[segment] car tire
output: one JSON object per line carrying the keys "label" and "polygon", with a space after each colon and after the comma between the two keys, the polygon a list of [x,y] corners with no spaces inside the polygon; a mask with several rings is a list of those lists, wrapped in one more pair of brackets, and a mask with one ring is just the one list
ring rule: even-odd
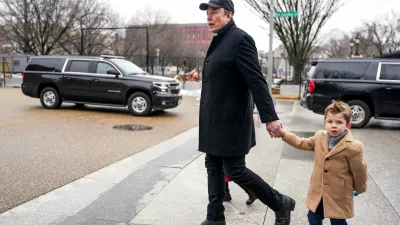
{"label": "car tire", "polygon": [[146,94],[142,92],[135,92],[137,93],[133,93],[128,99],[128,103],[127,101],[128,108],[131,113],[136,116],[147,116],[151,113],[152,109],[152,103],[149,96]]}
{"label": "car tire", "polygon": [[368,104],[361,100],[351,100],[346,103],[350,106],[350,107],[352,111],[352,116],[351,121],[353,129],[354,128],[362,128],[367,125],[370,120],[371,116],[371,111],[368,105]]}
{"label": "car tire", "polygon": [[49,109],[56,109],[61,107],[62,101],[60,95],[57,90],[51,87],[46,87],[41,91],[40,98],[41,103],[44,108]]}

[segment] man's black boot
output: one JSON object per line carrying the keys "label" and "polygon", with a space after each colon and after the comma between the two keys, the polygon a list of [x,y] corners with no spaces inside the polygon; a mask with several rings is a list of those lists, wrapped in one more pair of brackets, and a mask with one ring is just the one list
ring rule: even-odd
{"label": "man's black boot", "polygon": [[275,211],[276,220],[275,221],[275,225],[290,225],[291,217],[291,211],[293,211],[296,203],[295,200],[285,195],[283,195],[282,198],[282,205],[280,210]]}
{"label": "man's black boot", "polygon": [[214,221],[205,220],[202,224],[201,222],[201,225],[226,225],[226,222],[224,221],[218,221],[214,222]]}

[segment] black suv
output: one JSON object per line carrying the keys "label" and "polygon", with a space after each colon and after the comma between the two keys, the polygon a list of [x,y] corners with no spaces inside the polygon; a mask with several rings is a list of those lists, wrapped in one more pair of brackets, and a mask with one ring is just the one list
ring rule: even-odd
{"label": "black suv", "polygon": [[145,116],[150,114],[154,110],[162,110],[176,107],[181,103],[182,97],[178,80],[160,76],[149,75],[133,63],[121,57],[109,56],[102,56],[98,57],[90,56],[35,56],[30,58],[28,65],[23,73],[22,91],[25,95],[36,98],[40,98],[43,107],[49,109],[59,108],[63,102],[75,103],[79,107],[89,104],[107,105],[112,106],[124,107],[128,106],[129,111],[133,114],[139,116]]}
{"label": "black suv", "polygon": [[341,100],[346,102],[351,106],[352,112],[352,118],[351,122],[355,128],[359,128],[363,127],[369,122],[370,118],[400,120],[400,59],[368,58],[364,59],[328,59],[312,62],[312,66],[308,74],[308,77],[305,83],[305,91],[301,100],[302,105],[316,113],[323,114],[326,107],[334,100]]}

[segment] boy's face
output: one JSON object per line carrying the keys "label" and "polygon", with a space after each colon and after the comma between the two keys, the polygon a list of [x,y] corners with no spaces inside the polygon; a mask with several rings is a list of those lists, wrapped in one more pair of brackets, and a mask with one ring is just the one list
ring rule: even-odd
{"label": "boy's face", "polygon": [[343,113],[331,114],[333,113],[327,113],[325,121],[325,128],[331,136],[338,136],[342,134],[346,129],[349,130],[351,126],[351,124],[346,124],[346,121],[344,117]]}

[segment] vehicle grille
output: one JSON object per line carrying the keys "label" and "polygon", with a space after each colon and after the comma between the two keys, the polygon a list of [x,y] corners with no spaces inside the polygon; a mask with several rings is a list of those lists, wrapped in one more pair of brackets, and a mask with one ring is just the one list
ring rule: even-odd
{"label": "vehicle grille", "polygon": [[179,94],[180,92],[180,90],[179,83],[170,83],[170,93],[173,94]]}
{"label": "vehicle grille", "polygon": [[179,94],[180,92],[180,90],[171,90],[171,94]]}

